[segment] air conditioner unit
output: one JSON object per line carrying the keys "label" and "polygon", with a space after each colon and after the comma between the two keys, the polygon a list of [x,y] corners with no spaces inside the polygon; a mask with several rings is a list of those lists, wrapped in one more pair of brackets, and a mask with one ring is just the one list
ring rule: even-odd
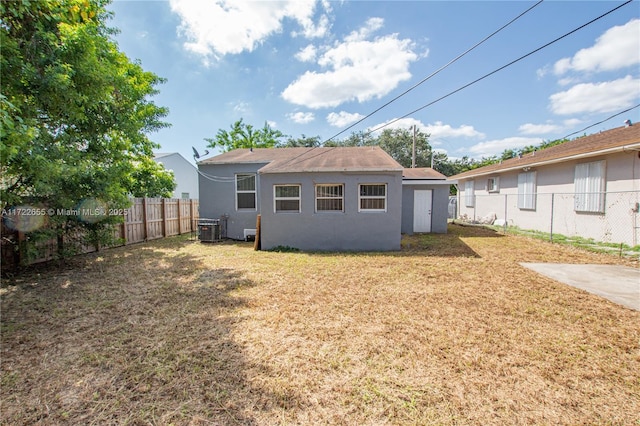
{"label": "air conditioner unit", "polygon": [[217,242],[221,241],[221,234],[220,219],[198,219],[198,234],[200,242]]}

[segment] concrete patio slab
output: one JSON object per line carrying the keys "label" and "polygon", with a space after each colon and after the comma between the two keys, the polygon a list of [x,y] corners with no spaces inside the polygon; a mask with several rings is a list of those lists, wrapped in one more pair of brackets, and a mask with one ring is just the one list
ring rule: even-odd
{"label": "concrete patio slab", "polygon": [[640,269],[629,267],[614,265],[584,264],[561,264],[539,263],[521,263],[521,265],[538,273],[561,282],[590,292],[632,309],[640,311]]}

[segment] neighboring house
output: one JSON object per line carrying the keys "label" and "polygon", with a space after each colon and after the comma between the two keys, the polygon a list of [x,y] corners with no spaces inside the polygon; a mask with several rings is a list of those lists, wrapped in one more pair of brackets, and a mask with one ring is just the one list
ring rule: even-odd
{"label": "neighboring house", "polygon": [[200,178],[200,218],[226,218],[226,237],[241,240],[255,228],[257,215],[261,216],[260,234],[261,248],[268,249],[280,246],[308,250],[351,251],[378,251],[399,250],[401,238],[403,167],[379,147],[237,149],[199,162]]}
{"label": "neighboring house", "polygon": [[442,174],[430,168],[405,168],[403,172],[402,223],[402,233],[410,235],[414,233],[447,233],[448,204],[449,188],[452,183]]}
{"label": "neighboring house", "polygon": [[640,219],[638,215],[640,198],[640,125],[629,125],[578,138],[549,148],[452,176],[450,180],[458,180],[458,197],[459,215],[476,220],[497,218],[519,228],[594,239],[598,241],[628,244],[634,246],[640,243]]}
{"label": "neighboring house", "polygon": [[154,153],[154,160],[158,163],[163,165],[165,169],[173,171],[176,184],[177,184],[173,194],[173,198],[192,199],[199,199],[199,186],[198,171],[195,166],[178,153]]}

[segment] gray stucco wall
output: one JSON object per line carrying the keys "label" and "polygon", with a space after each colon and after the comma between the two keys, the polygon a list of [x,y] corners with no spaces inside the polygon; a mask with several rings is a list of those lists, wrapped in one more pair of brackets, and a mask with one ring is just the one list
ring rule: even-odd
{"label": "gray stucco wall", "polygon": [[[217,219],[224,215],[228,215],[227,224],[227,237],[239,240],[244,239],[244,229],[255,229],[257,215],[259,211],[261,193],[258,189],[257,195],[256,210],[236,210],[235,174],[240,173],[255,173],[266,163],[257,163],[255,164],[234,164],[214,165],[200,164],[199,169],[201,173],[199,179],[199,213],[201,218]],[[260,176],[258,174],[255,188],[258,188]]]}
{"label": "gray stucco wall", "polygon": [[414,195],[414,190],[432,190],[431,233],[447,233],[447,228],[449,185],[429,185],[425,184],[419,185],[408,185],[404,184],[402,190],[402,218],[401,233],[410,235],[413,234]]}
{"label": "gray stucco wall", "polygon": [[[261,175],[259,181],[262,207],[261,216],[261,244],[263,249],[268,249],[278,246],[288,246],[303,250],[326,251],[382,251],[399,250],[401,237],[402,182],[401,171],[382,174],[322,173],[294,173]],[[387,212],[358,212],[358,186],[362,183],[368,184],[387,183]],[[344,184],[344,212],[315,212],[315,184]],[[277,184],[301,184],[301,213],[274,213],[274,191],[272,187]]]}

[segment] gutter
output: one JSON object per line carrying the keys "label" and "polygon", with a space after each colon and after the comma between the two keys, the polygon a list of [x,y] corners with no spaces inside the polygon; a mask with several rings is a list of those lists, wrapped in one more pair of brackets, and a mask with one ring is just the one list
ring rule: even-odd
{"label": "gutter", "polygon": [[449,186],[449,185],[457,183],[457,180],[452,181],[439,179],[435,180],[421,179],[417,179],[411,180],[403,179],[402,184],[403,185],[445,185]]}

